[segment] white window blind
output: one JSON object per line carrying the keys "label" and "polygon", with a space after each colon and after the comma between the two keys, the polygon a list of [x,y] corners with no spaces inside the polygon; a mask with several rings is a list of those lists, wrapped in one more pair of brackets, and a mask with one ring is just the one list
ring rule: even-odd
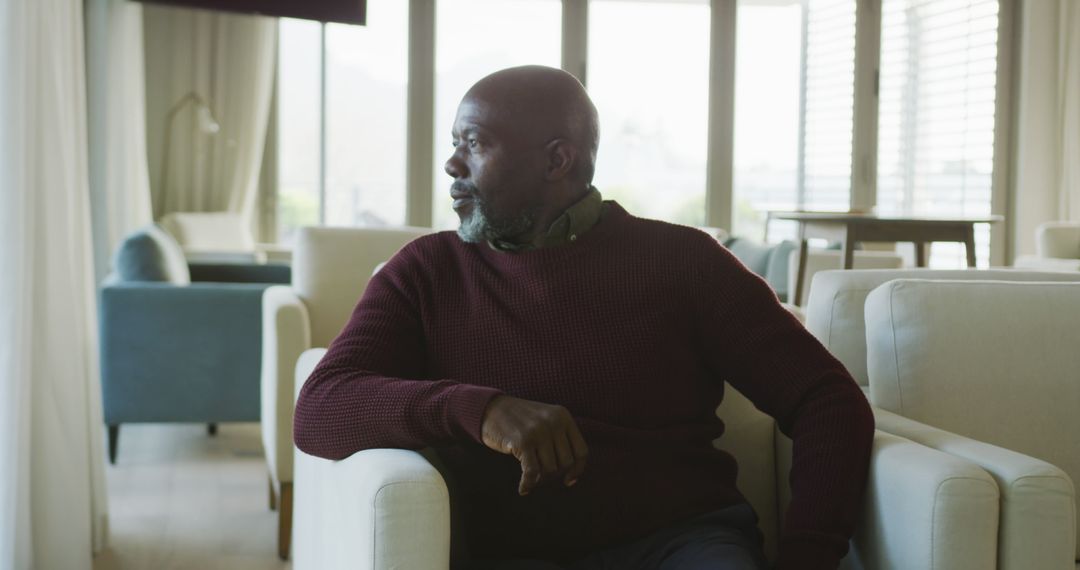
{"label": "white window blind", "polygon": [[[878,211],[886,214],[985,215],[991,212],[999,0],[883,0],[879,114]],[[935,243],[931,266],[957,267],[964,266],[962,247]],[[980,227],[976,236],[978,264],[989,263],[989,228]]]}
{"label": "white window blind", "polygon": [[853,128],[856,0],[804,0],[801,131],[799,150],[798,202],[801,208],[817,210],[847,211],[850,203],[851,151]]}

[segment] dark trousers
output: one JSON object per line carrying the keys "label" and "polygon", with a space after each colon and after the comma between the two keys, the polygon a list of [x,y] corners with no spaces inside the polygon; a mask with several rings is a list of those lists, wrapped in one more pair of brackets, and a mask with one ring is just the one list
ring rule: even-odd
{"label": "dark trousers", "polygon": [[757,518],[752,508],[745,503],[706,514],[658,531],[642,539],[600,551],[567,565],[535,560],[476,561],[463,567],[463,570],[764,570],[767,566],[762,544],[762,536],[757,527]]}

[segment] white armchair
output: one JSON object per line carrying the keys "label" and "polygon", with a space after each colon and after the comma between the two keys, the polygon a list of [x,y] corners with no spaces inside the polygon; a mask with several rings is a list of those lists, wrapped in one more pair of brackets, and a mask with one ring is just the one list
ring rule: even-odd
{"label": "white armchair", "polygon": [[309,227],[300,229],[293,262],[291,286],[270,286],[263,295],[263,347],[261,377],[261,432],[270,478],[271,507],[279,508],[279,557],[289,558],[293,498],[293,449],[294,371],[300,354],[311,347],[327,347],[345,324],[377,265],[393,256],[406,243],[432,230],[419,228],[328,228]]}
{"label": "white armchair", "polygon": [[[419,452],[387,449],[365,450],[339,462],[316,458],[296,450],[296,511],[294,569],[299,570],[386,570],[402,568],[413,570],[447,570],[449,562],[450,526],[448,490],[439,473]],[[999,491],[993,479],[982,469],[964,460],[880,431],[876,433],[862,523],[844,563],[846,568],[886,569],[933,568],[948,570],[993,568],[996,552]],[[773,421],[732,388],[718,411],[728,426],[721,447],[735,455],[740,466],[737,484],[757,510],[769,555],[774,556],[781,515],[788,501],[787,474],[790,468],[790,441],[778,432]],[[303,383],[325,351],[317,349],[304,353],[296,367],[296,385]]]}
{"label": "white armchair", "polygon": [[1019,256],[1013,265],[1023,268],[1050,271],[1080,271],[1080,222],[1070,221],[1057,221],[1042,223],[1036,230],[1036,256]]}
{"label": "white armchair", "polygon": [[1080,557],[1077,522],[1077,504],[1073,481],[1080,481],[1080,381],[1080,353],[1077,349],[1076,323],[1080,320],[1080,283],[896,280],[876,288],[865,300],[865,314],[870,397],[874,404],[898,415],[879,413],[879,427],[976,463],[994,476],[1002,493],[998,568],[1074,570]]}
{"label": "white armchair", "polygon": [[978,270],[973,269],[953,270],[937,270],[921,268],[896,270],[828,270],[816,274],[811,284],[806,311],[805,323],[808,329],[835,357],[841,361],[864,390],[869,391],[866,350],[866,331],[864,321],[864,303],[869,293],[880,285],[895,279],[976,280],[1020,281],[1080,281],[1080,273],[1072,274],[1004,269]]}

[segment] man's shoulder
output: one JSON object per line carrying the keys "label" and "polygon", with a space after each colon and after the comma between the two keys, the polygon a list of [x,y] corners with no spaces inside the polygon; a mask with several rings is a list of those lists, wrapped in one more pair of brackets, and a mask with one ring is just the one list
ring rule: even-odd
{"label": "man's shoulder", "polygon": [[720,244],[715,238],[704,231],[694,227],[659,220],[628,215],[625,232],[629,235],[663,249],[672,248],[689,248],[702,251],[717,250],[721,249]]}

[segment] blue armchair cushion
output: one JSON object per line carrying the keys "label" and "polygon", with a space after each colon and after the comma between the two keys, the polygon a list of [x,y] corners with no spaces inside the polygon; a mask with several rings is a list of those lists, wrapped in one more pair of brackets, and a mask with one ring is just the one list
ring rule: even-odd
{"label": "blue armchair cushion", "polygon": [[742,238],[735,237],[730,239],[725,245],[751,271],[765,279],[782,301],[786,301],[788,294],[787,288],[788,278],[788,265],[789,257],[797,248],[794,242],[787,240],[775,245],[762,243]]}
{"label": "blue armchair cushion", "polygon": [[125,238],[119,247],[113,260],[115,270],[122,281],[142,281],[170,283],[176,285],[187,285],[191,283],[191,277],[183,251],[178,243],[158,225],[151,224],[134,232]]}

